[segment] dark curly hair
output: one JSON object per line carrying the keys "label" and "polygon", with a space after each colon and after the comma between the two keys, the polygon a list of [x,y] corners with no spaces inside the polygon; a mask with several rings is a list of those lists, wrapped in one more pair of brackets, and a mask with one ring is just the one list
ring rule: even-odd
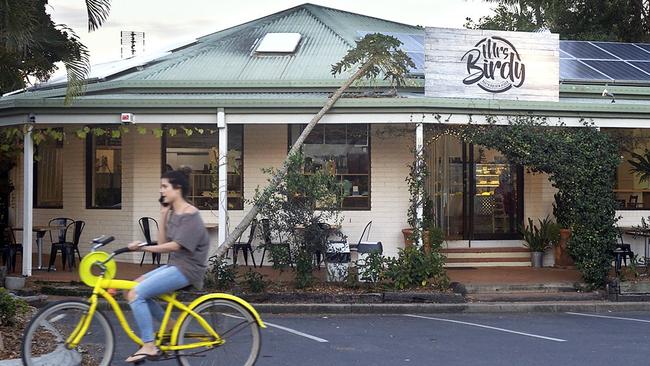
{"label": "dark curly hair", "polygon": [[180,189],[184,199],[189,193],[190,189],[189,176],[191,172],[191,168],[185,167],[175,170],[167,171],[162,174],[160,179],[167,179],[171,185],[175,189]]}

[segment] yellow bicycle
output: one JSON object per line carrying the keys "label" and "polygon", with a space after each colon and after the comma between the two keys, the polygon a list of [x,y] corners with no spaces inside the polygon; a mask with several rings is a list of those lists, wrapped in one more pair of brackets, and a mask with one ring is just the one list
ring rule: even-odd
{"label": "yellow bicycle", "polygon": [[[23,336],[22,357],[23,365],[54,365],[58,366],[79,365],[92,365],[107,366],[111,363],[116,346],[113,328],[107,317],[97,308],[100,295],[106,300],[127,336],[138,345],[143,345],[142,341],[133,331],[119,305],[108,289],[129,290],[136,286],[138,282],[114,279],[117,269],[114,257],[130,250],[123,247],[110,254],[97,250],[115,239],[103,236],[93,240],[93,251],[83,258],[79,266],[80,277],[85,284],[94,289],[87,301],[64,301],[53,303],[42,309],[32,319]],[[159,296],[167,304],[164,317],[156,334],[156,344],[163,354],[159,360],[174,359],[182,366],[197,365],[255,365],[261,345],[260,328],[266,328],[257,311],[247,302],[235,296],[219,293],[206,294],[186,305],[176,299],[176,293]],[[171,320],[174,313],[178,313],[175,323]]]}

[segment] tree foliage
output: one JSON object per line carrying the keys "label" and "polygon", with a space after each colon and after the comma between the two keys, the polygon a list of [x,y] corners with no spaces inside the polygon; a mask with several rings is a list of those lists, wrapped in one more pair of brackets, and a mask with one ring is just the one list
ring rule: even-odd
{"label": "tree foliage", "polygon": [[570,228],[573,234],[567,246],[586,282],[599,286],[603,285],[612,262],[611,252],[616,240],[616,203],[613,191],[616,169],[620,161],[617,144],[609,136],[586,122],[582,128],[549,126],[547,120],[541,117],[510,117],[508,125],[497,126],[495,117],[488,117],[488,125],[469,124],[455,127],[435,127],[456,135],[469,142],[501,151],[511,162],[528,167],[531,171],[548,174],[552,185],[559,190],[555,196],[554,213],[558,223],[563,227]]}
{"label": "tree foliage", "polygon": [[475,21],[467,17],[466,28],[518,31],[531,31],[546,29],[559,34],[563,39],[582,40],[595,40],[629,42],[646,42],[650,40],[650,1],[646,0],[485,0],[496,4],[492,14],[481,18]]}
{"label": "tree foliage", "polygon": [[[33,80],[46,81],[57,69],[56,63],[62,62],[66,68],[68,85],[64,103],[69,104],[73,98],[83,93],[85,82],[90,69],[88,51],[73,30],[64,24],[55,24],[46,10],[47,0],[5,0],[0,3],[0,94],[24,88]],[[107,19],[110,8],[110,0],[86,0],[89,30],[95,30]]]}

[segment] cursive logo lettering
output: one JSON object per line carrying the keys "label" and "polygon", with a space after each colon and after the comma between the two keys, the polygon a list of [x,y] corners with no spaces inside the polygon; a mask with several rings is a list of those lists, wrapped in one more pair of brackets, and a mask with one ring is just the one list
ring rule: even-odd
{"label": "cursive logo lettering", "polygon": [[482,39],[471,49],[462,56],[461,61],[466,61],[466,65],[468,76],[462,81],[466,85],[470,85],[475,84],[482,89],[488,92],[495,93],[500,93],[505,92],[514,87],[517,88],[523,85],[526,76],[525,67],[517,50],[509,41],[501,37],[493,36]]}

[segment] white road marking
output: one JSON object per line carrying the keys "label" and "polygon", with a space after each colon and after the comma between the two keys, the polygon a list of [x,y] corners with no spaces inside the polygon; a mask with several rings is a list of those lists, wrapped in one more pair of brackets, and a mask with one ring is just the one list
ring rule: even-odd
{"label": "white road marking", "polygon": [[311,335],[286,327],[271,323],[265,321],[264,324],[270,327],[272,327],[300,336],[313,340],[320,343],[328,343],[328,340]]}
{"label": "white road marking", "polygon": [[[273,327],[278,329],[283,330],[292,334],[304,337],[315,341],[321,343],[328,343],[328,340],[321,338],[305,333],[286,327],[271,323],[265,321],[264,323],[266,326]],[[243,318],[236,316],[228,314],[222,314],[229,317],[240,319],[244,319]]]}
{"label": "white road marking", "polygon": [[608,316],[592,314],[579,313],[571,312],[566,312],[566,314],[580,316],[587,317],[591,317],[608,319],[621,320],[638,322],[645,323],[650,323],[650,320],[639,319],[635,318],[618,317],[612,316]]}
{"label": "white road marking", "polygon": [[441,318],[430,317],[408,314],[404,315],[408,317],[425,319],[452,323],[465,325],[498,331],[530,337],[542,339],[551,341],[560,342],[567,342],[563,339],[549,337],[528,333],[521,332],[507,329],[489,326],[485,325],[454,320]]}

